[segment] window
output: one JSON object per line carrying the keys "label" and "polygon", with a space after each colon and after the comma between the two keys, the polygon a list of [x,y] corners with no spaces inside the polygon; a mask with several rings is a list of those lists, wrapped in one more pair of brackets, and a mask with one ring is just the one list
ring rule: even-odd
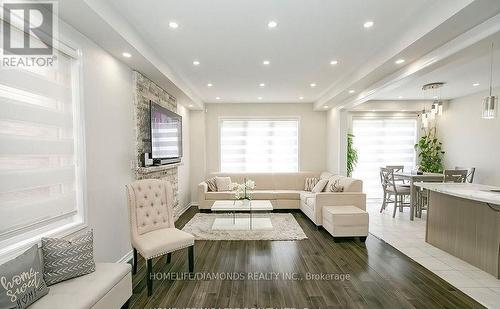
{"label": "window", "polygon": [[76,57],[77,53],[60,43],[61,51],[56,51],[57,63],[54,67],[6,69],[1,69],[0,80],[0,256],[11,254],[20,246],[34,243],[43,235],[61,235],[82,227],[84,223],[84,191],[83,178],[84,160],[82,124],[79,102],[79,65]]}
{"label": "window", "polygon": [[363,186],[368,198],[382,198],[382,191],[379,174],[380,168],[387,165],[403,165],[406,170],[412,170],[415,166],[416,157],[414,147],[417,136],[417,122],[416,118],[353,118],[353,124],[354,146],[358,152],[358,163],[353,172],[353,177],[363,180]]}
{"label": "window", "polygon": [[299,119],[235,119],[233,120],[221,120],[220,127],[220,168],[222,172],[297,172],[299,169],[298,157],[299,159],[298,146]]}

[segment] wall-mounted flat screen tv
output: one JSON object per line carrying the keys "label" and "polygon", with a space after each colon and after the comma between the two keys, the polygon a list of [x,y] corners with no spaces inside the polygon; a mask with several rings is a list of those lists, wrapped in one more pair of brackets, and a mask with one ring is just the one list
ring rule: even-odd
{"label": "wall-mounted flat screen tv", "polygon": [[151,157],[154,159],[173,159],[182,157],[182,116],[170,111],[156,103],[150,101],[151,137]]}

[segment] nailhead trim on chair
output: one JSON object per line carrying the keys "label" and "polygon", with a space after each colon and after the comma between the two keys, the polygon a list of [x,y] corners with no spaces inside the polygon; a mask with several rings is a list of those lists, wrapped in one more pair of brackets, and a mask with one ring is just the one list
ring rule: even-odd
{"label": "nailhead trim on chair", "polygon": [[194,245],[193,243],[193,245],[183,246],[176,248],[170,251],[166,251],[155,255],[150,257],[146,258],[143,253],[139,251],[140,254],[147,260],[157,257],[162,256],[168,253],[171,253],[178,250],[182,249],[187,248]]}

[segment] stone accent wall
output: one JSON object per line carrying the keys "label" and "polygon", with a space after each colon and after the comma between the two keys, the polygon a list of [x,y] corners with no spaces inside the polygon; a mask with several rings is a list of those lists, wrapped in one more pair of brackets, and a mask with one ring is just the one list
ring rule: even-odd
{"label": "stone accent wall", "polygon": [[133,71],[134,94],[133,92],[134,99],[136,128],[136,156],[137,160],[136,179],[165,179],[171,182],[174,192],[174,203],[173,207],[175,219],[179,216],[182,211],[178,202],[178,174],[177,167],[168,166],[145,168],[140,167],[142,153],[151,153],[150,140],[150,100],[164,107],[173,112],[177,112],[177,105],[176,98],[172,96],[160,87],[139,72]]}

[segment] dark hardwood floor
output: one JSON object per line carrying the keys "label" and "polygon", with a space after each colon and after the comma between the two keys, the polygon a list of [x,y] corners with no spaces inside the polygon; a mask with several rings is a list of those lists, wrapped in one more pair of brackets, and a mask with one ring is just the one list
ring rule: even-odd
{"label": "dark hardwood floor", "polygon": [[[250,307],[271,308],[454,308],[485,308],[478,303],[381,240],[370,235],[365,244],[353,239],[335,243],[325,230],[318,230],[307,217],[300,212],[293,212],[294,216],[308,236],[308,240],[294,241],[195,241],[195,271],[200,276],[205,276],[204,280],[173,279],[166,278],[170,273],[180,276],[187,271],[187,249],[173,253],[170,265],[166,263],[166,257],[155,259],[153,268],[158,278],[154,282],[153,295],[148,298],[145,277],[145,264],[143,258],[139,259],[138,273],[133,277],[134,293],[130,300],[130,308],[238,308]],[[251,280],[236,280],[209,279],[208,275],[218,273],[230,275],[236,273],[248,279],[249,273],[268,277]],[[351,276],[346,280],[306,280],[307,274],[343,274]],[[193,206],[175,224],[181,228],[198,211]],[[273,272],[279,275],[278,280],[268,280]]]}

